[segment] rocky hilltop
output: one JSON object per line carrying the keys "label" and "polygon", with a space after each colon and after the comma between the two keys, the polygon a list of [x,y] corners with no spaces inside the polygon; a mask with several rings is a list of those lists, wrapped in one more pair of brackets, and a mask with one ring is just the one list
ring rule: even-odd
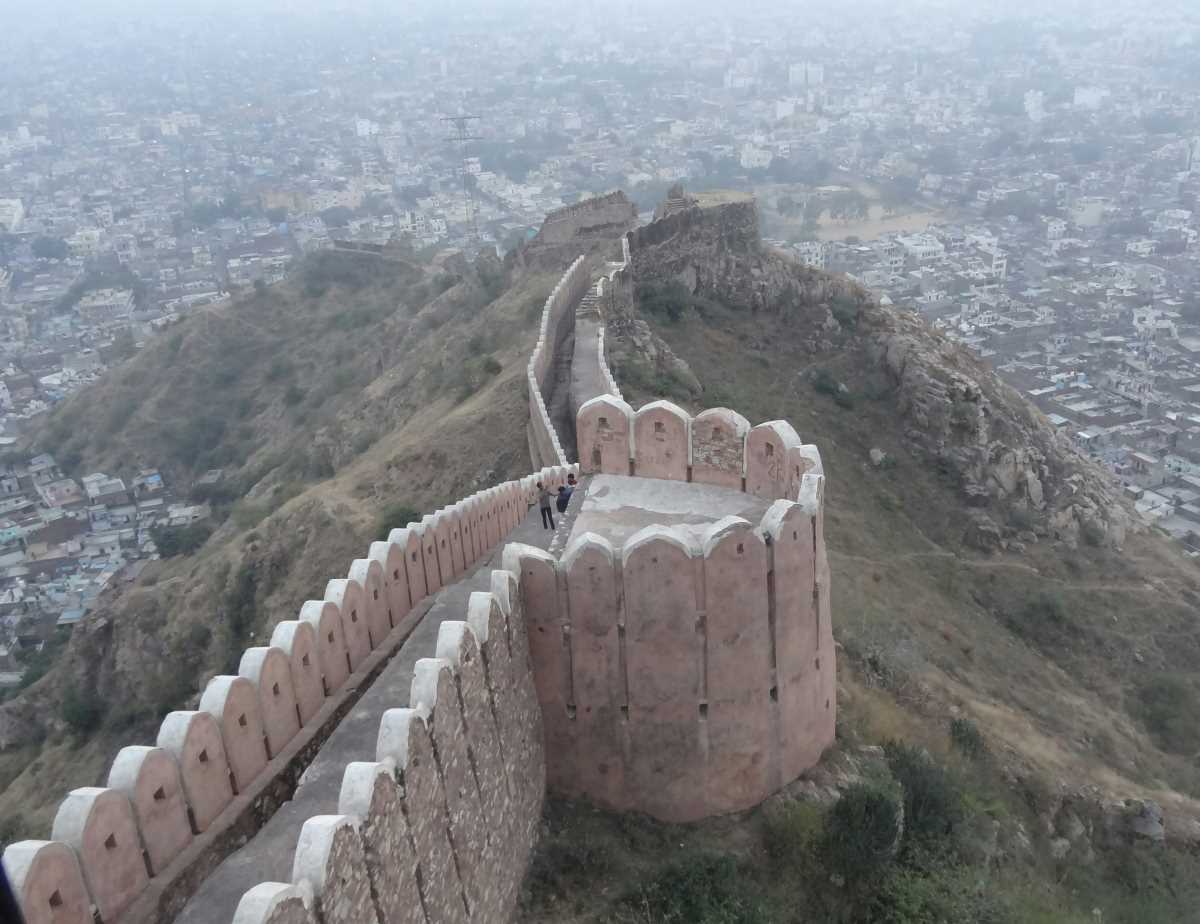
{"label": "rocky hilltop", "polygon": [[[658,211],[656,220],[630,234],[633,299],[680,285],[692,299],[788,318],[797,342],[815,359],[832,354],[858,353],[857,371],[874,379],[871,388],[889,390],[904,424],[903,437],[926,462],[954,475],[968,513],[965,540],[983,550],[1016,545],[1049,536],[1072,545],[1081,540],[1121,547],[1135,519],[1107,476],[1082,455],[1039,413],[966,348],[949,341],[915,315],[881,304],[849,279],[799,265],[785,254],[762,244],[754,198],[740,193],[711,193],[692,196],[677,188]],[[694,378],[628,309],[612,323],[619,339],[643,357],[672,368],[687,383]]]}

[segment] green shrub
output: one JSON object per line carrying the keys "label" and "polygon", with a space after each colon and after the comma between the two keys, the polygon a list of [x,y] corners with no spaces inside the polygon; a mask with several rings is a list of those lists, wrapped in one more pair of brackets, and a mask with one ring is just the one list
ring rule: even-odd
{"label": "green shrub", "polygon": [[812,859],[820,839],[824,817],[821,809],[811,803],[799,801],[788,801],[771,807],[764,812],[763,821],[764,844],[769,855],[778,862],[793,866],[804,866]]}
{"label": "green shrub", "polygon": [[732,856],[700,853],[674,861],[650,880],[638,886],[622,900],[626,914],[623,921],[652,921],[656,924],[768,924],[772,919],[764,909],[747,877],[743,875]]}
{"label": "green shrub", "polygon": [[214,530],[209,523],[199,522],[185,526],[175,527],[163,526],[153,527],[150,531],[150,536],[162,557],[166,558],[192,554],[202,547]]}
{"label": "green shrub", "polygon": [[960,788],[943,767],[939,765],[921,748],[893,741],[885,744],[885,754],[892,774],[901,787],[903,796],[906,841],[916,846],[935,850],[946,845],[946,839],[955,832],[963,818],[962,792]]}
{"label": "green shrub", "polygon": [[820,852],[829,871],[841,877],[852,890],[859,891],[876,881],[890,866],[897,854],[905,824],[903,803],[894,788],[878,782],[864,782],[849,786],[826,815]]}
{"label": "green shrub", "polygon": [[1165,750],[1175,753],[1191,755],[1200,749],[1200,728],[1195,719],[1200,706],[1195,687],[1188,678],[1175,674],[1160,674],[1143,680],[1136,691],[1135,711],[1157,744]]}
{"label": "green shrub", "polygon": [[301,403],[306,397],[306,392],[295,384],[291,382],[288,386],[283,395],[283,401],[286,406],[295,406]]}
{"label": "green shrub", "polygon": [[492,356],[488,356],[483,360],[482,367],[483,371],[488,375],[493,376],[499,374],[502,370],[502,365]]}
{"label": "green shrub", "polygon": [[860,307],[856,299],[850,296],[838,296],[831,303],[830,310],[834,318],[844,330],[853,330],[857,328],[860,312]]}
{"label": "green shrub", "polygon": [[104,717],[104,705],[97,697],[82,693],[78,688],[72,685],[65,690],[61,704],[61,717],[73,731],[82,734],[87,734],[98,729]]}
{"label": "green shrub", "polygon": [[975,722],[967,718],[957,717],[951,720],[949,733],[952,744],[966,756],[975,759],[981,758],[987,754],[987,743]]}
{"label": "green shrub", "polygon": [[409,505],[398,502],[386,507],[380,515],[375,533],[378,540],[383,541],[387,539],[391,529],[402,528],[411,522],[419,522],[422,517],[422,513]]}

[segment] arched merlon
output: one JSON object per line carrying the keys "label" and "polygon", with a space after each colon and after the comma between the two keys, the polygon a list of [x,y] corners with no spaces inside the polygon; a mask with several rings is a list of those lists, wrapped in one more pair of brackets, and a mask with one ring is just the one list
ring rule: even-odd
{"label": "arched merlon", "polygon": [[107,787],[124,793],[131,802],[152,873],[158,875],[192,841],[192,835],[179,767],[171,754],[160,747],[129,746],[121,749],[114,761],[107,779]]}
{"label": "arched merlon", "polygon": [[205,711],[175,711],[165,717],[158,733],[157,746],[171,753],[179,767],[184,793],[192,814],[193,827],[198,834],[204,832],[233,798],[232,781],[222,738],[216,719]]}
{"label": "arched merlon", "polygon": [[295,885],[288,883],[267,882],[256,886],[245,893],[238,905],[233,918],[233,924],[317,924],[314,909],[312,890],[306,883]]}
{"label": "arched merlon", "polygon": [[92,903],[76,853],[72,848],[61,842],[40,840],[24,840],[7,845],[3,854],[3,869],[27,924],[93,924]]}
{"label": "arched merlon", "polygon": [[94,787],[74,789],[61,804],[54,819],[51,837],[75,849],[88,889],[103,921],[116,921],[148,883],[148,875],[142,852],[141,842],[131,803],[125,794],[117,790]]}

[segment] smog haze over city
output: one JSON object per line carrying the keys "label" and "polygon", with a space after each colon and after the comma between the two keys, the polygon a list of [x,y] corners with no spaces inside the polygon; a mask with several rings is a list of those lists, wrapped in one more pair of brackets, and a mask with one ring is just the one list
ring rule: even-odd
{"label": "smog haze over city", "polygon": [[[355,700],[415,672],[400,617],[379,603],[362,658],[351,662],[355,594],[460,625],[466,601],[495,591],[509,616],[501,547],[515,536],[571,609],[565,566],[601,549],[611,567],[611,638],[563,619],[545,622],[568,665],[541,676],[527,716],[546,711],[546,756],[495,784],[520,805],[520,780],[548,777],[506,889],[495,889],[526,924],[1172,924],[1200,920],[1200,0],[0,0],[0,840],[9,877],[31,865],[29,838],[65,839],[64,793],[110,785],[113,760],[133,740],[171,747],[165,716],[216,714],[214,687],[252,678],[300,624],[324,635],[326,606],[346,631],[311,679],[315,707],[286,706],[293,733],[314,744],[281,771],[281,746],[257,735],[255,757],[301,802],[304,761],[353,724]],[[685,716],[699,768],[733,753],[706,811],[654,812],[635,775],[632,695],[684,624],[702,667],[689,664]],[[756,636],[738,623],[720,647],[708,632],[722,605],[745,617],[751,596],[705,581],[717,531],[744,527],[761,559],[764,681],[748,694],[771,721],[723,724],[719,677],[754,674],[728,651]],[[676,515],[696,616],[677,617],[641,663],[626,613],[636,575],[619,543]],[[160,887],[182,924],[218,924],[247,884],[213,860],[191,896],[169,892],[156,846],[144,836],[129,902]],[[656,488],[587,496],[595,477],[639,484],[638,452],[683,435],[657,460],[674,489],[696,488],[707,465],[726,480],[728,510],[699,512]],[[797,567],[814,647],[787,678],[778,611],[787,533],[809,545]],[[765,763],[782,777],[772,747],[791,740],[780,715],[795,706],[823,735],[799,777],[745,784]],[[607,703],[620,759],[575,760],[591,746],[587,697],[616,676],[624,699]],[[440,918],[422,873],[421,921],[502,920],[476,914],[468,861],[456,858],[452,913]],[[461,748],[477,813],[492,810],[481,745]],[[772,477],[796,481],[776,495],[754,481],[750,447],[763,426]],[[277,848],[212,815],[251,851],[242,875]],[[499,502],[472,559],[469,513]],[[489,730],[504,730],[498,695],[481,680]],[[180,844],[205,837],[179,796]],[[455,765],[435,722],[429,760]],[[478,856],[494,861],[512,846],[486,835]],[[234,758],[220,783],[231,805],[240,781]],[[582,409],[603,398],[605,413],[590,436]],[[795,532],[772,503],[806,511]],[[311,892],[287,893],[320,923]],[[696,434],[737,443],[723,458]]]}

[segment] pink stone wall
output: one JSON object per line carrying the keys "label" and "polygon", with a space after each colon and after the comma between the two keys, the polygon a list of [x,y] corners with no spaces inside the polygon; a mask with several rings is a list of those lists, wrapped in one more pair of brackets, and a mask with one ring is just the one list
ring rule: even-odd
{"label": "pink stone wall", "polygon": [[111,789],[89,787],[74,790],[61,804],[55,818],[51,837],[73,848],[79,858],[85,882],[103,921],[115,921],[147,884],[149,878],[143,858],[140,838],[131,804],[124,793]]}
{"label": "pink stone wall", "polygon": [[505,568],[519,569],[536,688],[543,714],[548,781],[551,789],[572,797],[584,796],[611,809],[642,811],[668,821],[687,821],[750,808],[815,764],[834,738],[836,676],[822,525],[822,475],[804,474],[798,501],[777,500],[760,525],[732,517],[713,524],[704,535],[663,527],[646,527],[615,552],[596,536],[576,537],[558,563],[538,551],[510,545],[505,551]]}
{"label": "pink stone wall", "polygon": [[319,711],[324,702],[325,696],[315,629],[311,623],[290,619],[276,625],[269,644],[282,650],[288,658],[289,668],[299,718],[301,725],[307,724]]}
{"label": "pink stone wall", "polygon": [[350,673],[350,664],[341,617],[336,604],[326,601],[306,601],[301,607],[299,621],[309,624],[314,632],[318,659],[326,695],[331,695],[341,688]]}
{"label": "pink stone wall", "polygon": [[704,411],[692,419],[691,429],[692,479],[695,483],[711,484],[738,490],[743,488],[745,440],[750,428],[749,422],[739,414],[724,407]]}
{"label": "pink stone wall", "polygon": [[171,753],[179,767],[185,797],[191,810],[193,828],[198,833],[204,832],[233,798],[233,792],[229,766],[217,721],[206,712],[179,711],[168,714],[164,719],[158,735],[157,745]]}
{"label": "pink stone wall", "polygon": [[356,671],[372,650],[369,625],[361,587],[355,582],[344,579],[334,579],[327,582],[324,595],[324,599],[338,608],[348,657],[350,672]]}
{"label": "pink stone wall", "polygon": [[799,484],[795,471],[797,463],[796,452],[801,446],[801,442],[791,425],[784,421],[770,421],[752,428],[747,436],[746,451],[746,491],[759,497],[795,499]]}
{"label": "pink stone wall", "polygon": [[356,559],[351,564],[347,579],[359,586],[363,609],[365,613],[372,650],[380,645],[390,632],[392,628],[382,566],[377,562],[367,559]]}
{"label": "pink stone wall", "polygon": [[573,724],[571,739],[576,756],[573,776],[561,781],[562,791],[594,796],[603,804],[622,805],[625,791],[624,767],[628,743],[622,707],[627,704],[621,660],[621,642],[618,616],[621,593],[614,551],[607,541],[597,536],[584,535],[570,547],[562,562],[570,624]]}
{"label": "pink stone wall", "polygon": [[71,848],[61,842],[25,840],[7,845],[3,855],[3,866],[13,892],[21,907],[26,924],[93,924],[91,901],[76,854]]}
{"label": "pink stone wall", "polygon": [[239,675],[247,679],[257,690],[260,711],[269,757],[277,756],[301,729],[301,721],[287,655],[279,648],[258,647],[245,650],[239,666]]}
{"label": "pink stone wall", "polygon": [[771,740],[774,700],[772,696],[773,640],[771,636],[767,589],[767,549],[758,531],[743,519],[731,517],[716,523],[706,538],[704,552],[706,719],[707,748],[710,756],[706,781],[706,811],[714,814],[747,809],[758,803],[771,788],[771,766],[776,750]]}
{"label": "pink stone wall", "polygon": [[667,401],[656,401],[644,406],[634,414],[634,473],[640,477],[687,481],[689,472],[690,418],[681,408]]}
{"label": "pink stone wall", "polygon": [[626,635],[629,734],[632,744],[626,775],[628,795],[648,813],[668,821],[687,820],[705,815],[705,777],[700,724],[703,683],[703,645],[695,627],[699,605],[694,554],[685,541],[665,528],[649,527],[632,537],[622,550]]}
{"label": "pink stone wall", "polygon": [[617,475],[629,475],[632,455],[633,425],[633,412],[631,407],[620,399],[610,396],[600,396],[587,402],[580,408],[576,422],[576,433],[580,464],[583,472],[589,474],[597,473]]}
{"label": "pink stone wall", "polygon": [[411,605],[409,595],[407,571],[404,562],[404,552],[403,548],[389,541],[377,541],[370,544],[368,558],[379,563],[383,572],[389,623],[393,626],[397,625],[409,611]]}
{"label": "pink stone wall", "polygon": [[257,690],[248,679],[238,676],[220,675],[211,679],[200,699],[200,711],[209,713],[217,721],[236,792],[242,792],[265,767],[268,759],[264,731]]}
{"label": "pink stone wall", "polygon": [[193,839],[178,766],[172,756],[164,749],[144,746],[127,746],[119,752],[110,769],[107,784],[110,789],[122,792],[130,799],[152,874],[160,874],[167,866]]}

